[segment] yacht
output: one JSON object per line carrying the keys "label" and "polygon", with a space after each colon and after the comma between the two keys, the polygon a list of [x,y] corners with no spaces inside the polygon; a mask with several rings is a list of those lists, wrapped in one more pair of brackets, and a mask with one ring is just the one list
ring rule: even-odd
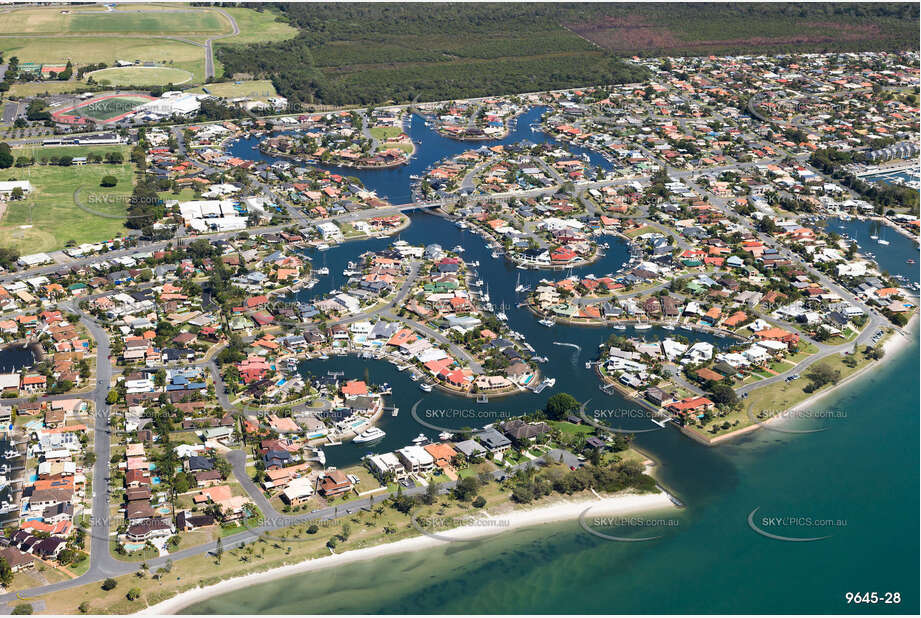
{"label": "yacht", "polygon": [[366,430],[358,435],[353,439],[353,442],[358,443],[362,443],[369,442],[380,439],[386,436],[385,432],[377,427],[371,427],[370,429]]}
{"label": "yacht", "polygon": [[556,322],[554,320],[547,318],[543,318],[545,319],[541,319],[537,322],[542,325],[547,327],[551,327],[555,326]]}
{"label": "yacht", "polygon": [[878,240],[878,236],[874,235],[872,235],[871,234],[870,239],[874,240]]}
{"label": "yacht", "polygon": [[321,466],[325,466],[326,462],[326,458],[325,453],[322,449],[316,448],[307,448],[307,461],[317,461]]}
{"label": "yacht", "polygon": [[316,274],[319,275],[324,276],[329,275],[330,272],[328,267],[323,267],[316,270]]}
{"label": "yacht", "polygon": [[453,433],[446,431],[442,431],[438,436],[440,440],[445,441],[449,440],[453,437]]}
{"label": "yacht", "polygon": [[462,253],[466,250],[465,249],[462,245],[457,245],[452,248],[452,252],[458,253]]}
{"label": "yacht", "polygon": [[411,441],[415,444],[420,444],[426,442],[430,441],[429,440],[423,433],[421,433]]}
{"label": "yacht", "polygon": [[318,250],[323,251],[330,249],[330,245],[326,243],[321,243],[316,246],[317,251]]}
{"label": "yacht", "polygon": [[433,386],[429,383],[423,382],[419,384],[419,388],[423,391],[426,392],[430,392],[433,390]]}
{"label": "yacht", "polygon": [[890,243],[889,241],[881,239],[877,240],[878,244],[883,245],[889,245]]}
{"label": "yacht", "polygon": [[530,288],[528,286],[521,283],[521,278],[519,273],[515,290],[516,293],[521,293],[529,291]]}
{"label": "yacht", "polygon": [[611,327],[615,330],[617,330],[621,331],[626,330],[626,326],[622,324],[615,324]]}

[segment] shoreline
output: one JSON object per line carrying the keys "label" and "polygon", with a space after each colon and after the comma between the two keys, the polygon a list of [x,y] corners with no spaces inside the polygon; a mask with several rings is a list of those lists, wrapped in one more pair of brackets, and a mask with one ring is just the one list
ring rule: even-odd
{"label": "shoreline", "polygon": [[792,413],[824,397],[863,375],[873,368],[879,368],[904,350],[910,342],[914,328],[918,319],[918,314],[915,314],[904,328],[904,334],[896,330],[883,344],[884,357],[877,362],[869,364],[834,385],[829,389],[815,394],[789,409]]}
{"label": "shoreline", "polygon": [[[797,412],[831,394],[855,380],[869,373],[871,369],[879,369],[886,361],[890,360],[904,350],[911,340],[913,328],[919,317],[916,313],[904,328],[904,334],[896,331],[883,343],[884,357],[878,361],[873,362],[863,367],[831,387],[814,394],[784,411],[786,413]],[[726,441],[764,428],[769,424],[782,422],[789,419],[785,414],[778,414],[758,423],[754,423],[729,433],[709,439],[703,443],[709,446],[714,446]],[[693,435],[685,434],[693,438]]]}
{"label": "shoreline", "polygon": [[[210,586],[193,588],[164,601],[140,610],[137,615],[173,614],[190,606],[218,595],[297,574],[328,568],[332,568],[370,559],[416,551],[447,544],[451,541],[437,539],[425,534],[416,537],[354,550],[271,569],[267,571],[231,578]],[[623,494],[596,499],[564,500],[553,504],[492,515],[487,518],[505,522],[499,529],[510,530],[563,521],[578,519],[586,509],[591,507],[594,514],[630,514],[676,507],[667,493],[663,491],[655,494]],[[451,532],[456,539],[469,539],[496,534],[497,526],[469,525],[438,533]]]}

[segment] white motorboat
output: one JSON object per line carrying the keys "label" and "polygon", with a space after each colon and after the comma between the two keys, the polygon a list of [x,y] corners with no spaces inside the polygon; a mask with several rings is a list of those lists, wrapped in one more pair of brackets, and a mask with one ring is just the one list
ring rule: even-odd
{"label": "white motorboat", "polygon": [[889,241],[881,239],[877,240],[878,244],[883,245],[889,245],[890,243]]}
{"label": "white motorboat", "polygon": [[429,440],[423,433],[421,433],[411,441],[415,444],[420,444],[426,442],[430,441]]}
{"label": "white motorboat", "polygon": [[466,250],[465,249],[462,245],[457,245],[452,248],[452,252],[458,253],[462,253]]}
{"label": "white motorboat", "polygon": [[423,382],[419,384],[420,391],[421,390],[425,392],[430,392],[433,390],[433,386],[429,383]]}
{"label": "white motorboat", "polygon": [[662,326],[662,328],[666,330],[673,331],[675,330],[675,326],[671,324],[667,324]]}
{"label": "white motorboat", "polygon": [[386,436],[385,432],[377,427],[371,427],[370,429],[366,430],[358,435],[353,440],[354,443],[365,443],[380,439]]}
{"label": "white motorboat", "polygon": [[646,330],[650,329],[653,325],[646,323],[637,323],[634,327],[635,330]]}
{"label": "white motorboat", "polygon": [[545,318],[538,321],[541,325],[548,327],[552,327],[556,325],[556,323],[553,319]]}
{"label": "white motorboat", "polygon": [[438,436],[440,440],[444,441],[449,440],[453,437],[453,433],[446,431],[442,431]]}
{"label": "white motorboat", "polygon": [[611,327],[615,330],[617,330],[621,331],[626,330],[626,326],[622,324],[615,324]]}
{"label": "white motorboat", "polygon": [[324,251],[329,249],[330,245],[326,243],[321,243],[316,246],[317,250]]}
{"label": "white motorboat", "polygon": [[324,276],[329,275],[330,272],[328,267],[323,267],[315,271],[317,275],[319,275]]}

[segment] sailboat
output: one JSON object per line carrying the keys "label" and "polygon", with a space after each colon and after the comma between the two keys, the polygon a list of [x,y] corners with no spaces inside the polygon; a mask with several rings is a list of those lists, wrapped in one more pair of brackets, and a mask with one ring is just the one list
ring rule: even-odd
{"label": "sailboat", "polygon": [[526,292],[530,290],[529,286],[521,284],[521,279],[519,272],[517,280],[517,284],[515,290],[516,293],[522,293]]}
{"label": "sailboat", "polygon": [[507,321],[508,317],[506,313],[505,312],[505,306],[504,302],[500,305],[500,310],[497,312],[496,317],[501,320],[503,321]]}

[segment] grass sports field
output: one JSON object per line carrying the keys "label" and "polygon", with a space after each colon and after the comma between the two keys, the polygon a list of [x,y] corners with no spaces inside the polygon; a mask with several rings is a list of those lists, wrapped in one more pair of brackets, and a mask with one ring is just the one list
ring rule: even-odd
{"label": "grass sports field", "polygon": [[150,7],[142,10],[126,5],[119,10],[111,11],[73,8],[69,9],[59,5],[50,7],[31,7],[0,13],[0,32],[7,34],[49,34],[134,33],[157,34],[195,34],[214,35],[230,33],[233,29],[227,19],[215,10],[189,8],[183,5],[152,11]]}
{"label": "grass sports field", "polygon": [[148,37],[128,37],[83,36],[77,37],[61,37],[52,43],[45,37],[0,38],[0,49],[5,57],[18,56],[21,62],[55,63],[64,62],[70,57],[77,66],[103,62],[110,65],[118,59],[139,60],[186,70],[194,74],[196,80],[204,81],[204,52],[202,47],[191,43],[168,39],[160,39]]}
{"label": "grass sports field", "polygon": [[[71,60],[77,66],[99,63],[114,64],[116,60],[138,60],[185,71],[192,75],[165,74],[154,77],[146,73],[144,82],[136,81],[133,76],[111,79],[112,85],[159,85],[204,82],[204,41],[212,37],[230,35],[233,31],[231,22],[218,9],[164,4],[123,4],[110,11],[100,6],[59,5],[42,7],[0,8],[0,52],[5,57],[17,56],[21,62],[62,63]],[[220,9],[238,23],[240,34],[214,40],[215,47],[289,39],[298,34],[296,29],[284,23],[275,21],[279,13],[275,10],[227,7]],[[38,84],[13,85],[11,95],[23,96],[46,92],[79,92],[81,84],[75,81],[53,84],[44,89]],[[215,58],[216,75],[223,73],[223,65]]]}
{"label": "grass sports field", "polygon": [[91,77],[98,83],[102,85],[121,85],[125,86],[132,85],[152,85],[183,84],[194,78],[192,73],[181,69],[166,67],[148,67],[136,66],[134,67],[115,67],[103,69],[87,74],[86,78]]}
{"label": "grass sports field", "polygon": [[99,122],[104,122],[119,118],[139,106],[154,99],[152,97],[141,95],[107,95],[100,97],[94,98],[74,106],[69,106],[52,112],[52,116],[59,122],[78,122],[80,118],[87,118]]}
{"label": "grass sports field", "polygon": [[[38,165],[27,168],[6,170],[1,176],[3,180],[14,179],[30,180],[35,190],[23,200],[8,202],[6,211],[0,219],[0,246],[16,247],[22,254],[51,251],[63,248],[69,240],[78,243],[97,242],[125,235],[123,214],[133,186],[133,164],[125,163],[120,165],[96,164],[68,167]],[[118,180],[117,187],[105,188],[99,186],[104,175],[114,175]],[[65,154],[54,148],[35,149],[35,157]],[[77,206],[74,199],[74,191],[80,189],[79,198],[85,208]],[[93,150],[103,154],[115,148],[108,146]],[[127,159],[127,148],[121,147]]]}

